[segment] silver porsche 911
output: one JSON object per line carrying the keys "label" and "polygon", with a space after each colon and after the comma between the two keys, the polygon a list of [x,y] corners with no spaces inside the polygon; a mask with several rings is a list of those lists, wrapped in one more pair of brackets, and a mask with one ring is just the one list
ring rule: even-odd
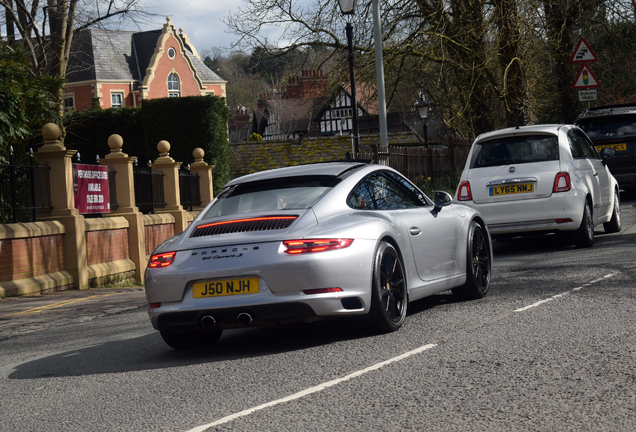
{"label": "silver porsche 911", "polygon": [[388,167],[355,161],[347,161],[289,167],[248,175],[229,182],[215,200],[207,206],[184,232],[162,243],[152,254],[145,276],[145,285],[151,322],[169,346],[178,349],[211,346],[219,339],[222,329],[357,315],[362,315],[377,331],[388,332],[398,330],[404,322],[409,302],[449,289],[460,299],[482,298],[488,290],[492,266],[491,240],[486,226],[478,211],[454,202],[448,193],[437,191],[433,202],[400,173]]}

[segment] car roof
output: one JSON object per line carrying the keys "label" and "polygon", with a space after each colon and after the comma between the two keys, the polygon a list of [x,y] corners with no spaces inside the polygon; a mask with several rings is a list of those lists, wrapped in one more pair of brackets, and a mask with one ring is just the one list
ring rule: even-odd
{"label": "car roof", "polygon": [[515,127],[506,128],[485,133],[478,136],[475,141],[483,141],[505,136],[526,135],[532,133],[542,133],[557,134],[560,129],[567,126],[563,124],[543,124],[539,125],[535,125]]}
{"label": "car roof", "polygon": [[614,105],[610,105],[591,108],[586,110],[578,116],[577,121],[583,119],[593,117],[598,117],[614,115],[628,114],[632,114],[636,113],[636,104],[618,104]]}
{"label": "car roof", "polygon": [[323,175],[336,177],[368,165],[368,163],[357,161],[338,161],[334,162],[328,162],[311,164],[299,165],[269,170],[243,176],[229,182],[224,186],[231,186],[235,184],[257,181],[288,177],[308,176]]}

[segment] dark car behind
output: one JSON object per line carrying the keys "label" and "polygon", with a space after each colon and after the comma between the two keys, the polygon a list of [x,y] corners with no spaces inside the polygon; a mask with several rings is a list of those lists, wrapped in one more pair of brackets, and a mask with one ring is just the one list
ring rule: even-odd
{"label": "dark car behind", "polygon": [[575,124],[585,131],[596,147],[599,152],[604,148],[609,147],[616,150],[616,156],[606,161],[611,172],[622,187],[636,184],[636,103],[628,105],[614,105],[597,107],[586,110],[577,118]]}

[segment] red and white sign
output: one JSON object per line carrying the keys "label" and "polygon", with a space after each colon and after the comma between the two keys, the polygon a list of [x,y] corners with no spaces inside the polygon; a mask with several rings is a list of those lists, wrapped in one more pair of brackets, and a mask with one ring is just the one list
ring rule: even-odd
{"label": "red and white sign", "polygon": [[104,166],[95,165],[73,164],[73,173],[75,206],[79,211],[80,214],[91,213],[110,213],[110,200],[108,176],[108,167]]}
{"label": "red and white sign", "polygon": [[573,85],[572,88],[577,89],[582,89],[600,87],[600,84],[596,78],[592,73],[589,68],[585,63],[581,68]]}
{"label": "red and white sign", "polygon": [[580,38],[576,48],[571,56],[570,63],[577,63],[594,62],[598,61],[598,57],[596,55],[589,46],[584,38]]}

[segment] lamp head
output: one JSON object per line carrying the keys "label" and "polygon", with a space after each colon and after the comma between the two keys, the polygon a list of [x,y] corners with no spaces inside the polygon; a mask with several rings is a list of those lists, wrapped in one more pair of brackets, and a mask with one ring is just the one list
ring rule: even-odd
{"label": "lamp head", "polygon": [[354,13],[355,5],[355,0],[338,0],[341,12],[344,15],[350,15]]}
{"label": "lamp head", "polygon": [[416,101],[415,104],[414,104],[418,111],[418,113],[421,119],[427,119],[429,115],[429,111],[430,105],[423,99]]}

